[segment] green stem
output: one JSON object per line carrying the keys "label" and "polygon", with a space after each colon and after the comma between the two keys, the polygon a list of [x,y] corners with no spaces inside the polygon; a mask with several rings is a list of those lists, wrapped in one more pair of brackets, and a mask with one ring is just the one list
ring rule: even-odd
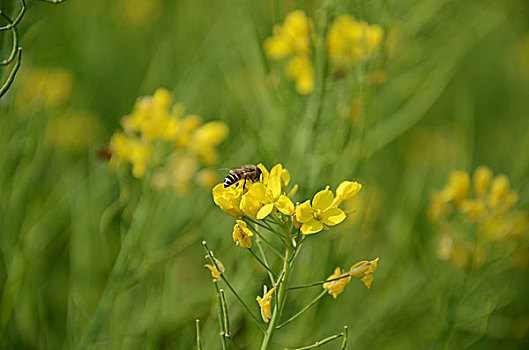
{"label": "green stem", "polygon": [[279,285],[279,289],[278,293],[276,306],[275,308],[267,330],[261,346],[261,350],[265,350],[269,348],[278,323],[284,307],[286,301],[287,291],[287,285],[291,266],[290,261],[293,254],[293,248],[291,245],[287,245],[285,254],[283,271],[282,274],[282,279],[278,280]]}
{"label": "green stem", "polygon": [[339,277],[322,281],[312,283],[308,284],[300,285],[296,286],[288,287],[288,290],[292,290],[306,288],[314,286],[321,285],[325,283],[334,281],[338,280],[351,276],[350,272],[345,274]]}
{"label": "green stem", "polygon": [[214,285],[216,290],[217,297],[218,311],[219,329],[219,333],[221,340],[222,350],[226,350],[226,341],[225,336],[226,332],[224,320],[225,320],[221,298],[221,293],[217,284],[217,281],[214,281]]}
{"label": "green stem", "polygon": [[336,334],[332,336],[325,338],[319,341],[317,341],[313,344],[306,346],[301,347],[292,349],[290,350],[304,350],[309,349],[318,348],[325,344],[344,336],[344,335],[343,331],[342,333]]}
{"label": "green stem", "polygon": [[196,320],[196,336],[197,346],[197,350],[202,350],[202,348],[200,332],[199,322],[200,322],[197,318]]}
{"label": "green stem", "polygon": [[[244,301],[238,294],[228,281],[223,273],[220,273],[220,276],[226,285],[235,296],[244,308],[255,322],[262,332],[265,333],[266,331],[265,327],[261,323],[258,318],[254,314],[249,307]],[[205,240],[202,243],[205,250],[208,258],[212,264],[219,272],[221,271],[215,260],[212,256],[210,251]]]}
{"label": "green stem", "polygon": [[276,278],[277,278],[277,274],[272,271],[267,265],[267,264],[260,259],[251,248],[247,248],[247,252],[248,250],[258,262],[270,273]]}
{"label": "green stem", "polygon": [[[266,255],[262,247],[261,243],[257,240],[256,239],[256,243],[257,245],[263,260],[266,264],[267,265],[269,265]],[[272,284],[274,285],[276,282],[274,278],[274,275],[269,272],[268,273],[269,277]]]}
{"label": "green stem", "polygon": [[233,340],[230,328],[229,317],[227,305],[225,298],[224,291],[223,289],[220,289],[220,293],[223,311],[224,317],[224,325],[225,331],[224,335],[229,341],[232,349],[236,349],[237,348]]}
{"label": "green stem", "polygon": [[277,329],[279,329],[283,327],[293,321],[301,315],[317,302],[328,292],[324,290],[314,299],[306,306],[297,313],[290,318],[289,319],[278,326],[277,325]]}
{"label": "green stem", "polygon": [[[252,231],[253,232],[262,240],[268,245],[273,252],[275,254],[281,259],[283,259],[280,252],[266,239],[264,237],[255,227]],[[242,219],[248,224],[253,222],[254,223],[257,225],[259,225],[258,223],[250,219],[245,217],[245,218]],[[248,222],[248,221],[250,221],[252,222]]]}
{"label": "green stem", "polygon": [[348,326],[346,326],[348,325],[344,326],[344,338],[343,340],[341,349],[344,350],[346,349],[346,347],[348,339]]}

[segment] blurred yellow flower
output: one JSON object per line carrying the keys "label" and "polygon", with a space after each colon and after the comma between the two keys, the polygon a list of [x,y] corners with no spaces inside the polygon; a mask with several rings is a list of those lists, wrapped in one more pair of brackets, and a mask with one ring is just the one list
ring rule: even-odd
{"label": "blurred yellow flower", "polygon": [[119,0],[119,5],[116,9],[120,19],[124,22],[133,26],[142,27],[156,22],[163,9],[163,4],[161,0],[151,0],[147,1],[143,0]]}
{"label": "blurred yellow flower", "polygon": [[247,224],[243,221],[239,220],[236,220],[236,225],[234,226],[233,235],[233,239],[235,243],[236,241],[236,245],[239,245],[244,248],[251,248],[252,244],[251,238],[254,234],[247,228]]}
{"label": "blurred yellow flower", "polygon": [[264,285],[263,290],[263,297],[257,296],[256,299],[259,304],[261,311],[261,315],[264,322],[268,322],[270,320],[271,316],[271,299],[275,288],[270,289],[272,290],[267,291],[267,287],[268,286]]}
{"label": "blurred yellow flower", "polygon": [[[450,260],[455,266],[462,267],[471,264],[474,269],[481,266],[486,258],[490,249],[503,250],[506,254],[510,254],[507,246],[493,245],[487,244],[493,242],[499,242],[516,239],[520,236],[528,233],[529,223],[526,213],[519,210],[512,210],[518,200],[518,194],[511,190],[508,178],[502,174],[495,176],[490,168],[481,165],[475,170],[471,181],[468,173],[459,171],[451,173],[448,184],[439,192],[435,192],[430,201],[429,215],[432,220],[443,216],[446,220],[443,233],[438,243],[438,256],[443,260]],[[449,209],[452,202],[455,206],[459,215],[472,224],[472,237],[468,237],[460,232],[468,227],[460,227],[458,220],[449,220],[452,218]]]}
{"label": "blurred yellow flower", "polygon": [[345,287],[351,280],[351,276],[339,278],[346,275],[346,272],[339,267],[337,267],[332,275],[331,275],[325,280],[330,280],[340,278],[340,279],[334,281],[323,283],[323,289],[327,290],[330,295],[335,299],[336,299],[338,295],[342,293]]}
{"label": "blurred yellow flower", "polygon": [[99,141],[102,129],[99,119],[91,113],[87,111],[71,111],[51,118],[46,127],[46,139],[47,143],[63,151],[71,152],[72,151],[84,151],[88,150],[89,146],[94,144]]}
{"label": "blurred yellow flower", "polygon": [[360,278],[367,288],[371,287],[373,280],[373,275],[377,268],[379,259],[378,256],[375,260],[371,261],[362,261],[355,264],[350,268],[349,273],[352,277],[356,278]]}
{"label": "blurred yellow flower", "polygon": [[218,176],[216,171],[211,169],[201,169],[197,174],[196,178],[199,185],[206,189],[211,189],[217,184],[218,180]]}
{"label": "blurred yellow flower", "polygon": [[299,94],[306,95],[312,93],[314,89],[314,73],[313,66],[311,60],[307,56],[301,55],[294,55],[288,62],[286,68],[286,73],[287,77],[294,81],[296,86],[296,90]]}
{"label": "blurred yellow flower", "polygon": [[345,14],[337,17],[330,25],[327,35],[327,50],[332,64],[335,70],[341,70],[345,69],[350,65],[371,55],[380,44],[383,36],[383,29],[377,25],[370,25],[366,22],[357,20],[351,15]]}
{"label": "blurred yellow flower", "polygon": [[190,149],[196,153],[198,157],[202,159],[206,165],[211,165],[218,163],[219,157],[216,147],[226,138],[229,132],[228,126],[224,123],[220,121],[212,121],[201,126],[196,129],[191,136]]}
{"label": "blurred yellow flower", "polygon": [[23,109],[34,104],[38,104],[47,107],[54,107],[65,104],[70,98],[73,92],[75,81],[73,74],[67,70],[60,68],[37,68],[27,70],[21,77],[18,90],[18,94],[16,104],[17,108]]}
{"label": "blurred yellow flower", "polygon": [[[222,279],[221,274],[225,273],[225,269],[223,265],[217,258],[213,257],[215,264],[205,264],[204,266],[210,270],[212,276],[214,281],[217,281]],[[207,260],[208,256],[206,256]],[[217,268],[218,265],[218,270]]]}
{"label": "blurred yellow flower", "polygon": [[274,26],[273,32],[273,36],[267,38],[263,44],[265,53],[270,60],[280,60],[292,55],[310,55],[310,38],[313,27],[312,21],[308,18],[304,12],[300,10],[296,10],[287,15],[283,24]]}
{"label": "blurred yellow flower", "polygon": [[334,195],[328,188],[317,193],[314,197],[311,204],[310,200],[308,200],[296,207],[296,219],[301,225],[301,232],[304,234],[311,234],[319,232],[328,226],[333,226],[338,224],[345,220],[346,216],[342,209],[332,206]]}
{"label": "blurred yellow flower", "polygon": [[275,25],[273,32],[273,36],[269,37],[264,41],[263,45],[265,53],[270,60],[279,60],[289,58],[286,68],[286,73],[287,77],[295,82],[296,86],[296,91],[301,94],[310,94],[314,88],[314,77],[313,66],[310,58],[311,52],[311,38],[313,35],[313,24],[303,11],[297,10],[287,15],[283,25]]}
{"label": "blurred yellow flower", "polygon": [[137,178],[143,177],[152,154],[152,150],[150,146],[142,140],[127,135],[121,132],[117,132],[111,138],[109,147],[110,147],[112,155],[111,164],[132,163],[132,173]]}

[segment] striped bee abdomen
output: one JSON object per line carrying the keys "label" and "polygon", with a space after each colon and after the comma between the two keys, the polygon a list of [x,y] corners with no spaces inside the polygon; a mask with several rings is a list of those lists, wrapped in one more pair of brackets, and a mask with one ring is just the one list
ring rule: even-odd
{"label": "striped bee abdomen", "polygon": [[238,170],[234,171],[228,175],[226,177],[224,180],[224,188],[228,187],[234,184],[240,180],[241,178],[241,171],[236,171]]}

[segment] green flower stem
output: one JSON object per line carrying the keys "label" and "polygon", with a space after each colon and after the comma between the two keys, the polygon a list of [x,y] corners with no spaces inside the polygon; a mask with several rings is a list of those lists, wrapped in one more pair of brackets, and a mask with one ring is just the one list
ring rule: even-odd
{"label": "green flower stem", "polygon": [[217,281],[214,281],[214,285],[216,290],[217,298],[218,313],[219,327],[219,333],[221,340],[222,349],[225,350],[227,349],[225,336],[226,332],[224,321],[225,320],[222,303],[221,298],[221,293],[217,284]]}
{"label": "green flower stem", "polygon": [[245,250],[249,251],[254,258],[270,273],[276,278],[277,278],[277,274],[272,271],[267,265],[267,264],[260,259],[251,248],[248,248]]}
{"label": "green flower stem", "polygon": [[322,281],[312,283],[308,284],[301,285],[289,287],[286,289],[291,290],[306,288],[321,285],[325,283],[334,281],[338,280],[351,276],[351,273],[347,273],[339,277]]}
{"label": "green flower stem", "polygon": [[148,191],[150,182],[145,180],[140,197],[139,202],[134,211],[133,220],[123,238],[121,246],[117,257],[110,273],[108,281],[95,311],[90,317],[88,324],[83,331],[80,340],[75,349],[86,349],[97,336],[108,310],[112,307],[113,301],[119,289],[123,284],[131,253],[139,238],[147,219],[148,213],[147,208],[152,207],[151,198]]}
{"label": "green flower stem", "polygon": [[[261,346],[261,350],[269,349],[272,339],[281,315],[285,304],[287,293],[287,285],[291,267],[290,261],[292,257],[293,253],[293,248],[291,245],[287,245],[285,254],[283,271],[282,274],[282,279],[280,278],[277,283],[279,284],[279,289],[277,297],[277,302],[274,311],[264,338]],[[288,236],[287,241],[291,240]]]}
{"label": "green flower stem", "polygon": [[224,322],[225,332],[224,336],[229,340],[231,348],[233,349],[237,349],[232,337],[230,327],[228,310],[227,305],[225,298],[224,291],[223,289],[220,289],[220,293],[221,297],[222,305],[224,316]]}
{"label": "green flower stem", "polygon": [[[257,245],[263,260],[266,264],[267,265],[269,265],[266,255],[264,251],[260,242],[260,240],[256,240],[256,243]],[[268,273],[271,282],[274,286],[275,282],[274,275],[269,272]]]}
{"label": "green flower stem", "polygon": [[278,329],[279,329],[285,326],[300,316],[312,306],[322,298],[324,297],[327,292],[328,291],[324,290],[314,299],[306,306],[297,313],[291,317],[286,321],[276,327]]}
{"label": "green flower stem", "polygon": [[197,350],[202,350],[201,338],[200,333],[200,328],[199,324],[200,320],[198,319],[195,320],[196,324],[196,334]]}
{"label": "green flower stem", "polygon": [[346,349],[346,347],[348,339],[348,326],[346,326],[348,325],[344,326],[344,338],[343,340],[341,349],[344,350]]}
{"label": "green flower stem", "polygon": [[[11,52],[8,58],[4,60],[0,61],[0,65],[7,65],[11,63],[15,58],[18,51],[18,34],[16,28],[17,27],[12,27],[11,32],[12,30],[12,47]],[[2,16],[8,23],[12,23],[11,22],[10,18],[1,11],[0,12],[0,16]]]}
{"label": "green flower stem", "polygon": [[332,336],[330,336],[319,341],[317,341],[313,344],[306,346],[301,347],[292,349],[290,350],[303,350],[317,348],[321,347],[321,345],[323,345],[339,338],[345,335],[343,331],[342,333],[336,334]]}
{"label": "green flower stem", "polygon": [[[255,322],[262,332],[265,333],[266,331],[265,327],[264,327],[259,320],[244,301],[238,294],[226,278],[222,272],[220,276],[226,285],[235,296],[244,308]],[[208,258],[212,264],[220,273],[220,270],[216,262],[213,258],[205,240],[202,243],[205,250]]]}
{"label": "green flower stem", "polygon": [[[262,240],[267,244],[274,253],[275,254],[281,259],[283,259],[283,258],[280,252],[266,239],[263,236],[255,227],[252,231],[253,232]],[[258,223],[246,217],[242,219],[248,224],[254,223],[258,225]],[[252,222],[248,222],[247,219],[250,221]]]}

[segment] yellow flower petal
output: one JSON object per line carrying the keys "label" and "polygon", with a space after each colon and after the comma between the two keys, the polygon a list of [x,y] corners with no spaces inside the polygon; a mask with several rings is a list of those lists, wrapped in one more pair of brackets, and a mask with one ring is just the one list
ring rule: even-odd
{"label": "yellow flower petal", "polygon": [[265,205],[258,211],[256,216],[258,220],[262,220],[263,219],[271,213],[274,207],[274,203],[270,203]]}
{"label": "yellow flower petal", "polygon": [[281,181],[279,177],[280,176],[274,175],[271,172],[267,186],[268,191],[272,198],[269,199],[273,200],[277,199],[280,196],[281,192]]}
{"label": "yellow flower petal", "polygon": [[341,197],[343,201],[344,200],[347,200],[352,198],[359,192],[362,187],[362,185],[356,182],[348,181],[343,181],[338,187],[336,190],[336,195]]}
{"label": "yellow flower petal", "polygon": [[337,208],[330,208],[322,213],[320,219],[320,221],[324,224],[329,226],[333,226],[338,224],[345,220],[346,216],[344,212],[341,209]]}
{"label": "yellow flower petal", "polygon": [[293,215],[295,209],[294,205],[291,200],[287,196],[283,195],[281,195],[277,201],[275,203],[275,207],[281,212],[286,215]]}
{"label": "yellow flower petal", "polygon": [[312,203],[312,208],[316,210],[319,209],[323,211],[327,210],[331,205],[333,201],[334,197],[333,193],[329,190],[328,191],[328,186],[326,189],[318,192],[314,197]]}
{"label": "yellow flower petal", "polygon": [[302,224],[301,228],[301,232],[304,234],[311,234],[316,233],[321,231],[324,227],[322,223],[314,219],[311,219],[311,220],[307,222]]}
{"label": "yellow flower petal", "polygon": [[296,208],[296,220],[300,223],[305,223],[313,219],[312,210],[309,199]]}

